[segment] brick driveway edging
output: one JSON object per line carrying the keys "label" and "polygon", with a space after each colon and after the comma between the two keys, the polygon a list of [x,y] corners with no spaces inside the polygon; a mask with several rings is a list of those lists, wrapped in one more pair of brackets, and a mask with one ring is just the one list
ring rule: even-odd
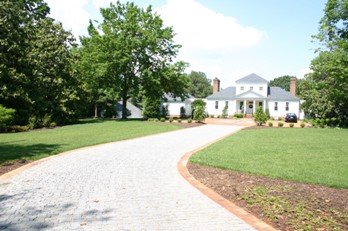
{"label": "brick driveway edging", "polygon": [[177,165],[178,171],[183,177],[183,178],[209,198],[214,201],[218,204],[250,225],[254,228],[261,231],[273,231],[277,230],[270,225],[266,223],[237,205],[223,197],[216,192],[212,189],[206,186],[202,183],[192,176],[187,168],[187,164],[191,156],[196,153],[204,149],[212,144],[224,139],[233,134],[237,133],[239,131],[235,131],[228,135],[218,139],[205,145],[187,153],[181,158]]}

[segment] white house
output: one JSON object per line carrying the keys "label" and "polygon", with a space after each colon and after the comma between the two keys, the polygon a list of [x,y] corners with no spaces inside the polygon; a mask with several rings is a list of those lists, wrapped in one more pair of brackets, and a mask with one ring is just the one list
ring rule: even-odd
{"label": "white house", "polygon": [[255,74],[251,74],[236,81],[235,86],[229,87],[220,91],[220,81],[216,77],[213,82],[213,87],[214,93],[206,98],[207,102],[207,114],[216,116],[221,115],[225,105],[228,107],[228,115],[232,115],[236,113],[240,113],[249,116],[253,115],[257,107],[261,106],[264,110],[268,109],[271,117],[284,117],[288,113],[294,113],[298,116],[300,116],[300,99],[295,96],[296,88],[296,77],[291,78],[290,92],[287,91],[279,87],[270,87],[268,81]]}
{"label": "white house", "polygon": [[192,111],[191,104],[195,99],[194,97],[190,95],[184,100],[183,100],[179,97],[173,97],[173,95],[171,94],[165,94],[164,97],[164,102],[161,104],[168,109],[168,115],[172,117],[180,117],[182,111],[186,116],[190,116],[192,115]]}

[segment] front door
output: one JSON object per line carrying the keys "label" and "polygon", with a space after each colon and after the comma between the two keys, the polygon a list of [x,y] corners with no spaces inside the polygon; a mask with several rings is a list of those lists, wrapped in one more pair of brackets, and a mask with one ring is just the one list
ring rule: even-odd
{"label": "front door", "polygon": [[253,114],[253,101],[249,101],[247,104],[246,113],[247,114]]}

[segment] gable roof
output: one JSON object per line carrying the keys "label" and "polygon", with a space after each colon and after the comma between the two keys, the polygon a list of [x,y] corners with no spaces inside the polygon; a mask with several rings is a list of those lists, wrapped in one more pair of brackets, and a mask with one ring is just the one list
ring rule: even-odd
{"label": "gable roof", "polygon": [[236,80],[236,83],[240,84],[241,83],[267,83],[269,82],[265,79],[253,73],[251,74],[246,76],[240,79]]}
{"label": "gable roof", "polygon": [[222,90],[211,95],[206,98],[209,100],[226,100],[233,99],[236,94],[236,88],[234,87],[229,87],[227,88]]}
{"label": "gable roof", "polygon": [[298,97],[294,96],[289,92],[279,87],[269,87],[269,91],[267,99],[268,98],[270,100],[276,100],[299,101],[300,99]]}
{"label": "gable roof", "polygon": [[[129,118],[143,118],[142,114],[142,110],[134,105],[130,102],[127,102],[127,109],[130,113],[130,115],[126,117]],[[123,105],[122,101],[118,101],[116,105],[116,110],[118,114],[119,117],[123,116],[122,115],[122,105]]]}

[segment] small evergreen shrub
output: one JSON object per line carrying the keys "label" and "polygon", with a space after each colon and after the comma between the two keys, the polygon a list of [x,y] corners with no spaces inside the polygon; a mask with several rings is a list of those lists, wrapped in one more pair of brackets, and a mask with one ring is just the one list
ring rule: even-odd
{"label": "small evergreen shrub", "polygon": [[278,122],[278,127],[283,127],[284,125],[284,123],[282,122]]}
{"label": "small evergreen shrub", "polygon": [[223,109],[221,117],[223,118],[227,118],[228,114],[228,108],[226,104],[225,107]]}
{"label": "small evergreen shrub", "polygon": [[268,126],[271,127],[273,127],[273,123],[272,122],[268,122]]}
{"label": "small evergreen shrub", "polygon": [[9,130],[11,131],[9,132],[25,132],[29,130],[29,128],[30,127],[26,126],[12,125],[14,126],[10,126]]}
{"label": "small evergreen shrub", "polygon": [[233,117],[238,118],[243,118],[243,114],[241,113],[235,113],[233,116]]}
{"label": "small evergreen shrub", "polygon": [[46,113],[42,120],[42,126],[47,127],[49,127],[52,121],[51,120],[51,116],[47,114]]}
{"label": "small evergreen shrub", "polygon": [[218,114],[217,118],[221,118],[220,114],[219,116]]}
{"label": "small evergreen shrub", "polygon": [[30,129],[38,128],[40,126],[40,122],[38,118],[35,116],[30,116],[28,121],[28,125]]}
{"label": "small evergreen shrub", "polygon": [[290,123],[289,125],[291,129],[292,128],[294,127],[294,123]]}
{"label": "small evergreen shrub", "polygon": [[177,122],[180,123],[182,122],[181,119],[178,119]]}
{"label": "small evergreen shrub", "polygon": [[305,127],[305,123],[303,122],[300,124],[301,128],[304,128]]}
{"label": "small evergreen shrub", "polygon": [[150,122],[154,121],[154,118],[148,118],[147,122],[148,121]]}
{"label": "small evergreen shrub", "polygon": [[173,117],[169,118],[169,122],[171,123],[175,120],[172,118]]}
{"label": "small evergreen shrub", "polygon": [[0,105],[0,131],[6,131],[7,127],[11,124],[14,118],[15,112],[15,110],[10,108],[2,107],[4,106]]}
{"label": "small evergreen shrub", "polygon": [[155,122],[159,122],[159,119],[155,118],[154,121]]}
{"label": "small evergreen shrub", "polygon": [[260,126],[265,123],[266,123],[267,120],[267,116],[263,110],[263,108],[262,107],[258,107],[256,110],[256,111],[254,119],[258,126]]}
{"label": "small evergreen shrub", "polygon": [[205,119],[206,115],[205,112],[205,108],[203,106],[197,105],[195,108],[193,115],[193,119],[199,122],[201,122]]}
{"label": "small evergreen shrub", "polygon": [[214,118],[214,115],[210,115],[210,118]]}
{"label": "small evergreen shrub", "polygon": [[188,119],[187,123],[188,121],[188,123],[192,123],[192,119]]}
{"label": "small evergreen shrub", "polygon": [[49,126],[51,128],[53,128],[57,126],[57,123],[55,122],[51,122]]}
{"label": "small evergreen shrub", "polygon": [[165,122],[165,118],[161,117],[163,118],[160,118],[161,123],[162,122]]}

